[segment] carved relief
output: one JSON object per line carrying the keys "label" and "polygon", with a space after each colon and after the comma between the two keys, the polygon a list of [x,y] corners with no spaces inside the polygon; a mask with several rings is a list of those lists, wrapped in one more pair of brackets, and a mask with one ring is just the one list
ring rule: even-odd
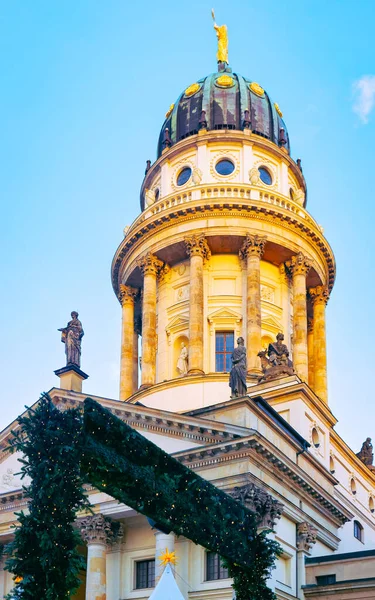
{"label": "carved relief", "polygon": [[275,291],[272,287],[265,284],[261,284],[260,288],[261,290],[261,299],[263,300],[274,304],[275,302]]}
{"label": "carved relief", "polygon": [[151,273],[158,275],[165,264],[154,255],[150,252],[147,253],[137,261],[137,265],[141,271],[143,275]]}
{"label": "carved relief", "polygon": [[185,238],[185,244],[187,253],[189,257],[194,256],[202,256],[204,261],[208,260],[211,256],[211,252],[204,234],[193,235]]}
{"label": "carved relief", "polygon": [[294,194],[294,198],[295,202],[301,206],[303,206],[305,201],[305,194],[303,190],[301,189],[297,189]]}
{"label": "carved relief", "polygon": [[6,473],[2,475],[2,485],[8,487],[15,487],[16,485],[16,480],[15,478],[13,469],[9,468],[8,468]]}
{"label": "carved relief", "polygon": [[250,483],[241,487],[237,487],[228,492],[232,497],[257,514],[258,526],[269,529],[274,529],[276,522],[280,518],[283,511],[283,505],[264,490],[253,483]]}
{"label": "carved relief", "polygon": [[317,529],[307,522],[297,524],[297,538],[296,542],[297,550],[309,553],[313,545],[315,544],[317,536]]}
{"label": "carved relief", "polygon": [[245,259],[249,254],[259,256],[261,259],[264,253],[267,237],[256,235],[258,234],[253,234],[247,233],[246,238],[239,252],[240,259]]}
{"label": "carved relief", "polygon": [[252,186],[253,185],[259,185],[260,181],[260,176],[258,168],[257,168],[254,167],[249,170],[249,180]]}
{"label": "carved relief", "polygon": [[189,299],[190,288],[189,283],[185,285],[181,286],[175,290],[175,298],[176,302],[179,302],[184,301]]}
{"label": "carved relief", "polygon": [[325,286],[318,286],[314,288],[309,288],[308,293],[309,291],[309,297],[310,297],[313,304],[317,303],[326,305],[328,303],[329,297],[329,292],[327,287]]}
{"label": "carved relief", "polygon": [[138,290],[127,285],[121,284],[120,284],[119,288],[120,290],[119,299],[122,305],[126,303],[134,303],[134,301],[138,293]]}
{"label": "carved relief", "polygon": [[202,170],[197,167],[196,166],[193,170],[192,176],[192,180],[194,184],[194,185],[198,185],[201,183],[203,175]]}
{"label": "carved relief", "polygon": [[145,205],[148,207],[155,203],[155,190],[153,190],[147,189],[145,192]]}
{"label": "carved relief", "polygon": [[307,275],[312,265],[311,259],[303,255],[301,251],[299,253],[291,258],[288,262],[287,260],[286,265],[290,271],[294,275]]}

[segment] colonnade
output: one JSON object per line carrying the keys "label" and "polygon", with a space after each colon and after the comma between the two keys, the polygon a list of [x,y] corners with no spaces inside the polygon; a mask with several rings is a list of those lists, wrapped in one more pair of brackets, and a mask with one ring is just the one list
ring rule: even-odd
{"label": "colonnade", "polygon": [[[327,287],[321,286],[307,289],[306,279],[312,264],[311,259],[299,252],[282,266],[283,272],[291,280],[293,303],[293,334],[292,355],[295,371],[302,381],[308,382],[321,399],[327,403],[327,374],[326,353],[325,308],[329,297]],[[262,349],[260,265],[267,243],[266,237],[248,233],[239,252],[240,258],[246,262],[246,290],[247,308],[246,341],[249,379],[256,378],[261,374],[258,352]],[[204,234],[187,236],[184,241],[187,254],[190,259],[189,334],[189,375],[204,374],[204,310],[203,271],[204,265],[211,255],[210,249]],[[141,390],[156,384],[156,354],[157,350],[156,315],[157,281],[170,268],[149,251],[137,263],[143,275],[142,308],[142,365]],[[120,400],[126,400],[138,389],[138,331],[134,323],[134,303],[139,291],[127,285],[120,285],[120,297],[122,305],[122,334]],[[308,303],[312,308],[312,314],[308,315]]]}

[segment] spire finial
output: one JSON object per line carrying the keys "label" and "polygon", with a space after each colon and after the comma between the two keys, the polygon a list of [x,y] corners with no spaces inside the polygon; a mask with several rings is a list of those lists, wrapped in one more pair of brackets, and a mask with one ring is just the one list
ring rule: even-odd
{"label": "spire finial", "polygon": [[224,65],[228,65],[228,39],[227,26],[225,25],[218,26],[216,23],[214,10],[213,8],[211,12],[214,23],[214,27],[218,39],[218,43],[217,60],[219,64],[224,63]]}

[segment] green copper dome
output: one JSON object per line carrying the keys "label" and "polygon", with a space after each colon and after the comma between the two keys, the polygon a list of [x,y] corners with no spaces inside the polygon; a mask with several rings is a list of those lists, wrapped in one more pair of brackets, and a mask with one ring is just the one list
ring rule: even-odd
{"label": "green copper dome", "polygon": [[232,73],[230,67],[207,76],[192,84],[185,90],[181,94],[175,103],[168,112],[160,133],[157,154],[159,158],[164,147],[169,147],[187,137],[198,133],[199,129],[218,130],[223,129],[242,130],[246,128],[270,140],[277,145],[290,151],[289,138],[279,107],[273,103],[266,92],[256,83],[236,73]]}

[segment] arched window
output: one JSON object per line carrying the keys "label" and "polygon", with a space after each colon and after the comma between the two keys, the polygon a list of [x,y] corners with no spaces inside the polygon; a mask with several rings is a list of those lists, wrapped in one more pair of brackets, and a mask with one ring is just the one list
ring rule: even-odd
{"label": "arched window", "polygon": [[331,454],[329,463],[330,467],[330,471],[332,475],[333,474],[335,473],[335,464],[333,456]]}
{"label": "arched window", "polygon": [[350,488],[353,495],[355,495],[357,491],[356,487],[356,483],[354,478],[352,478],[350,482]]}
{"label": "arched window", "polygon": [[318,448],[320,445],[320,441],[319,434],[316,428],[317,427],[313,427],[311,434],[312,440],[312,442],[315,448]]}
{"label": "arched window", "polygon": [[360,541],[363,542],[363,526],[358,522],[360,521],[355,520],[354,523],[354,537]]}
{"label": "arched window", "polygon": [[369,501],[369,509],[371,513],[374,513],[375,511],[375,504],[374,497],[372,496],[370,496]]}

